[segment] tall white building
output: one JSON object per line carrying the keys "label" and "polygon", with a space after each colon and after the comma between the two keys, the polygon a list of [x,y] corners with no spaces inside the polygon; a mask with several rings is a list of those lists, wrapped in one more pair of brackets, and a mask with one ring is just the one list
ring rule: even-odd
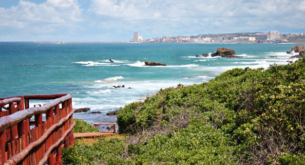
{"label": "tall white building", "polygon": [[139,42],[139,36],[138,32],[134,32],[133,38],[134,42]]}

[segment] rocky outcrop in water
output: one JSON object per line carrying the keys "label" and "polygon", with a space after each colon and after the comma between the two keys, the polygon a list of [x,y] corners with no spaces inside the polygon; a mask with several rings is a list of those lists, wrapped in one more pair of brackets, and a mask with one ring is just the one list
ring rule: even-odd
{"label": "rocky outcrop in water", "polygon": [[304,58],[305,56],[305,50],[304,49],[300,51],[299,54],[299,55],[292,56],[291,58]]}
{"label": "rocky outcrop in water", "polygon": [[117,112],[119,111],[115,111],[111,112],[105,113],[110,116],[111,115],[117,115]]}
{"label": "rocky outcrop in water", "polygon": [[294,47],[290,50],[295,52],[296,52],[296,53],[301,51],[304,50],[304,46],[302,45],[298,45]]}
{"label": "rocky outcrop in water", "polygon": [[304,49],[300,51],[299,54],[300,56],[305,57],[305,50]]}
{"label": "rocky outcrop in water", "polygon": [[202,56],[204,57],[208,57],[208,54],[207,53],[203,53]]}
{"label": "rocky outcrop in water", "polygon": [[165,66],[167,65],[162,63],[156,62],[151,62],[145,61],[145,65],[148,66]]}
{"label": "rocky outcrop in water", "polygon": [[236,56],[236,55],[235,51],[230,49],[224,48],[218,48],[217,51],[211,54],[212,57],[219,56],[226,58],[240,58],[242,57]]}
{"label": "rocky outcrop in water", "polygon": [[78,108],[77,110],[76,108],[74,113],[86,112],[90,110],[90,108]]}

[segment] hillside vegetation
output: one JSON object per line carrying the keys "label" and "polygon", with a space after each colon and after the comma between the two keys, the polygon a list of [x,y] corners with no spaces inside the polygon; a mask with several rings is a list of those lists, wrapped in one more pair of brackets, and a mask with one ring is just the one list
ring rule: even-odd
{"label": "hillside vegetation", "polygon": [[71,164],[305,164],[305,136],[304,132],[305,116],[305,75],[304,71],[305,65],[305,59],[300,59],[299,61],[283,66],[274,66],[266,70],[262,69],[233,69],[223,73],[207,83],[185,87],[179,84],[177,88],[161,89],[158,93],[142,102],[131,103],[118,112],[118,118],[119,132],[128,135],[126,139],[101,140],[90,146],[77,144],[64,152],[64,163]]}

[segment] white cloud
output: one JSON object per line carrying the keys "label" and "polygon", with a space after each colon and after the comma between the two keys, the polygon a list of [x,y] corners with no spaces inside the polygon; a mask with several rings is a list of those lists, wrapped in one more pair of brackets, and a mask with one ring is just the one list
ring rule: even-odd
{"label": "white cloud", "polygon": [[0,40],[10,40],[10,38],[14,38],[26,40],[30,37],[45,40],[58,38],[62,38],[67,40],[76,38],[90,40],[89,37],[100,33],[104,41],[108,35],[110,40],[126,40],[132,38],[132,31],[139,31],[144,38],[148,36],[177,35],[184,35],[204,33],[217,33],[247,31],[284,30],[289,31],[305,29],[305,23],[302,18],[305,18],[305,0],[229,0],[124,0],[45,0],[41,4],[34,3],[29,0],[20,0],[18,5],[8,8],[0,8]]}
{"label": "white cloud", "polygon": [[298,29],[305,28],[305,22],[301,21],[305,16],[305,4],[304,0],[255,0],[251,1],[247,0],[177,0],[91,0],[92,3],[90,11],[105,18],[101,26],[104,28],[113,28],[117,25],[124,23],[124,29],[128,28],[131,29],[136,28],[140,30],[146,29],[147,33],[159,29],[160,33],[167,31],[180,33],[188,31],[193,32],[197,31],[210,32],[258,31],[264,29],[276,30],[276,28],[287,29]]}
{"label": "white cloud", "polygon": [[31,33],[46,33],[53,32],[59,30],[63,28],[69,28],[74,29],[78,22],[82,21],[81,16],[81,10],[76,0],[48,0],[44,3],[40,4],[36,4],[25,0],[20,0],[17,6],[12,7],[7,9],[3,8],[0,8],[0,29],[9,29],[7,28],[19,29]]}

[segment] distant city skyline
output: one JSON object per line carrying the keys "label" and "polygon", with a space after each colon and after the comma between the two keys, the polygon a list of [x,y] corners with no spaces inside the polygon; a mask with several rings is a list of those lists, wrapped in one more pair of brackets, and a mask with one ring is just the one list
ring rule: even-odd
{"label": "distant city skyline", "polygon": [[292,1],[286,0],[255,0],[250,2],[246,0],[234,0],[230,1],[222,0],[206,0],[208,1],[194,0],[190,1],[184,0],[168,0],[164,1],[158,0],[11,0],[7,1],[0,1],[0,41],[59,41],[63,40],[68,41],[129,41],[134,39],[133,32],[138,32],[139,36],[143,36],[143,40],[156,37],[167,36],[186,36],[200,34],[234,33],[239,32],[262,32],[277,31],[280,33],[305,33],[305,23],[302,18],[305,18],[305,0],[299,0]]}

